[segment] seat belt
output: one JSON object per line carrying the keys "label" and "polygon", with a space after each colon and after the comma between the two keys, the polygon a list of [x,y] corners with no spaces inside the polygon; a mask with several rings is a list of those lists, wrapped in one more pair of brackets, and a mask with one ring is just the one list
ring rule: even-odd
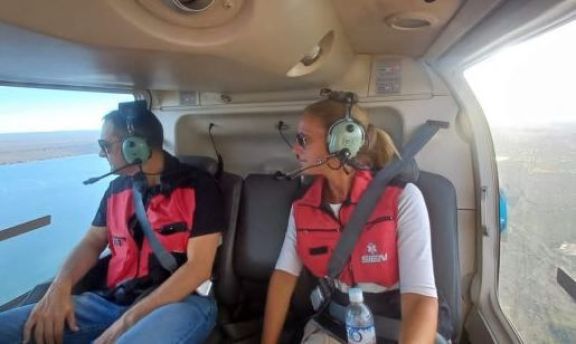
{"label": "seat belt", "polygon": [[138,189],[136,183],[133,183],[132,189],[133,191],[133,201],[136,215],[143,232],[148,240],[154,254],[163,268],[173,273],[178,267],[176,260],[160,243],[153,231],[147,216],[143,201],[142,194]]}
{"label": "seat belt", "polygon": [[[345,226],[328,264],[327,276],[319,280],[320,286],[323,290],[334,288],[334,282],[341,273],[349,260],[353,249],[365,225],[373,211],[379,199],[392,179],[401,172],[402,168],[409,162],[440,129],[450,127],[448,122],[429,120],[418,128],[410,140],[403,148],[401,158],[397,158],[392,162],[381,169],[375,176],[364,192],[349,221]],[[398,341],[400,327],[400,320],[374,315],[374,319],[377,336]],[[342,310],[337,307],[343,307],[330,301],[332,295],[328,294],[323,305],[318,313],[326,310],[337,319],[344,321]],[[437,343],[445,342],[441,336],[437,335]]]}
{"label": "seat belt", "polygon": [[[133,192],[133,200],[136,216],[146,237],[149,242],[154,254],[163,268],[167,270],[171,273],[174,273],[178,267],[176,260],[173,255],[166,250],[158,240],[152,229],[146,213],[141,192],[140,192],[134,183],[132,188]],[[212,295],[212,287],[213,285],[211,279],[209,279],[202,282],[195,290],[196,293],[201,296],[207,296]]]}

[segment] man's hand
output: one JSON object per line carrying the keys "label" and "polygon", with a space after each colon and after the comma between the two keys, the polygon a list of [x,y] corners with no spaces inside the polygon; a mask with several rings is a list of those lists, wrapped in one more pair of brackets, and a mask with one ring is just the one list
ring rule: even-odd
{"label": "man's hand", "polygon": [[43,344],[62,343],[65,323],[73,331],[78,331],[74,311],[74,305],[70,289],[60,285],[52,284],[44,296],[33,309],[24,327],[23,340],[24,344],[29,342],[33,333],[36,344]]}
{"label": "man's hand", "polygon": [[116,342],[119,337],[131,327],[130,322],[126,316],[122,316],[117,320],[100,335],[93,343],[96,344],[112,344]]}
{"label": "man's hand", "polygon": [[74,313],[74,305],[71,293],[72,286],[78,282],[97,261],[100,254],[104,249],[107,243],[107,228],[92,226],[81,242],[77,245],[71,254],[66,260],[62,268],[44,296],[31,312],[24,327],[23,342],[28,343],[33,335],[37,344],[43,344],[62,343],[65,323],[73,332],[78,330]]}

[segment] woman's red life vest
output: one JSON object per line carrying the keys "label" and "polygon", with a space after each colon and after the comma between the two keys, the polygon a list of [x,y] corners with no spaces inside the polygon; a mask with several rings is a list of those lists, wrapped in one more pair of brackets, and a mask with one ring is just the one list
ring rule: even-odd
{"label": "woman's red life vest", "polygon": [[[361,196],[372,179],[371,173],[367,171],[359,171],[355,174],[349,197],[342,205],[337,218],[327,204],[322,201],[322,192],[325,182],[325,178],[317,178],[303,196],[293,204],[293,209],[297,235],[297,252],[306,268],[318,278],[326,276],[328,263],[338,241],[344,226],[349,220]],[[397,249],[397,225],[398,199],[403,187],[390,185],[386,189],[369,219],[365,225],[352,253],[350,261],[338,279],[349,285],[353,285],[357,283],[375,283],[382,286],[391,287],[399,282],[398,254]]]}
{"label": "woman's red life vest", "polygon": [[[147,277],[150,273],[149,268],[150,258],[154,253],[145,235],[140,248],[139,248],[129,228],[129,221],[134,215],[132,188],[129,188],[114,194],[107,199],[107,211],[108,240],[112,255],[108,268],[107,277],[107,287],[113,288],[122,283],[136,278]],[[186,253],[187,245],[193,223],[193,216],[195,208],[194,188],[176,188],[168,194],[160,193],[151,197],[146,210],[149,222],[161,244],[171,253]],[[170,230],[176,224],[181,225],[177,230]]]}

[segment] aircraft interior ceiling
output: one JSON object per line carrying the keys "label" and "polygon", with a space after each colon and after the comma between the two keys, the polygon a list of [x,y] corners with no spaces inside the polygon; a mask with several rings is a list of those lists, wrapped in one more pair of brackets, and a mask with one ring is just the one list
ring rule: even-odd
{"label": "aircraft interior ceiling", "polygon": [[255,92],[312,89],[336,83],[354,66],[359,56],[397,56],[416,59],[425,58],[431,52],[439,56],[489,11],[478,11],[475,20],[459,20],[459,13],[470,14],[464,7],[479,6],[489,9],[501,1],[459,0],[371,0],[351,2],[344,0],[302,0],[280,1],[252,0],[127,0],[81,1],[73,0],[39,1],[4,0],[0,4],[0,40],[2,47],[0,58],[0,80],[14,83],[165,90],[191,90],[221,92]]}

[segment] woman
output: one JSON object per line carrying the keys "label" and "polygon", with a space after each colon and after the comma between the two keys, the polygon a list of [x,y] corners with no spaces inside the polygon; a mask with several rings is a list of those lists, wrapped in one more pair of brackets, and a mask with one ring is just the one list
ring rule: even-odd
{"label": "woman", "polygon": [[[398,153],[388,134],[370,125],[367,114],[357,106],[350,107],[350,116],[365,132],[363,143],[357,154],[352,153],[354,164],[345,164],[328,150],[334,139],[327,136],[332,125],[343,118],[349,109],[346,103],[327,98],[306,108],[298,124],[298,141],[293,150],[305,173],[314,176],[314,182],[301,198],[293,203],[283,247],[269,284],[262,340],[265,344],[278,342],[297,280],[303,266],[318,278],[325,275],[331,251],[339,237],[339,232],[350,217],[359,199],[372,178],[370,171],[350,167],[363,165],[375,169],[380,169]],[[367,302],[373,313],[401,319],[400,343],[433,343],[435,338],[438,306],[432,260],[429,220],[422,194],[414,184],[393,182],[386,190],[357,242],[348,265],[337,281],[335,299],[342,299],[349,287],[358,286],[362,288]],[[306,326],[302,342],[309,343],[337,343],[312,320]]]}

